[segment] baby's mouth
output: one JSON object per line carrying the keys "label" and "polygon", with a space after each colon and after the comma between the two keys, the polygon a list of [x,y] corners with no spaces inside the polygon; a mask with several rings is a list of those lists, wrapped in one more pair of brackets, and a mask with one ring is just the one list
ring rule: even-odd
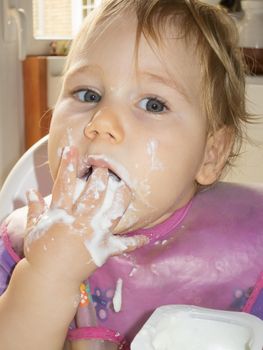
{"label": "baby's mouth", "polygon": [[82,180],[88,181],[88,180],[91,175],[93,171],[93,168],[91,167],[87,168],[83,173],[83,175],[81,172],[81,175],[80,173],[78,177]]}
{"label": "baby's mouth", "polygon": [[[90,166],[88,167],[80,173],[78,177],[81,179],[86,181],[86,183],[92,174],[95,168],[98,168],[98,166]],[[109,177],[110,177],[115,181],[119,182],[122,181],[121,177],[112,170],[111,169],[104,166],[102,167],[108,169]]]}
{"label": "baby's mouth", "polygon": [[109,179],[111,179],[111,185],[113,184],[112,182],[113,180],[115,184],[122,185],[124,184],[129,187],[123,179],[124,176],[120,176],[119,174],[121,170],[117,172],[110,163],[104,159],[98,158],[100,157],[95,158],[90,156],[79,158],[79,164],[77,174],[77,179],[76,186],[73,198],[75,204],[78,199],[86,186],[87,181],[89,181],[90,177],[93,176],[93,180],[94,184],[96,183],[101,185],[101,180],[97,183],[96,174],[96,169],[102,168],[107,169],[108,173]]}
{"label": "baby's mouth", "polygon": [[93,173],[95,169],[100,168],[104,168],[108,170],[108,175],[114,180],[118,182],[124,181],[126,184],[127,180],[123,178],[126,178],[125,173],[118,163],[114,164],[114,160],[110,161],[106,156],[96,155],[88,155],[90,156],[85,156],[81,159],[79,161],[78,177],[82,180],[87,181]]}
{"label": "baby's mouth", "polygon": [[117,174],[113,171],[110,169],[108,169],[109,174],[109,178],[110,177],[116,181],[119,182],[123,180],[117,175],[119,174]]}

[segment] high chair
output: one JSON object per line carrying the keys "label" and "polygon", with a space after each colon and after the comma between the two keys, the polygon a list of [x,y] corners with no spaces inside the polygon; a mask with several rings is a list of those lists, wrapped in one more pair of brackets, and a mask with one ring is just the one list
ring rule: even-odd
{"label": "high chair", "polygon": [[26,195],[26,191],[32,188],[39,190],[43,196],[50,194],[52,186],[52,179],[49,170],[47,154],[47,146],[48,136],[45,136],[24,153],[24,154],[15,165],[9,174],[4,183],[0,192],[0,222],[15,209],[23,206],[27,204]]}

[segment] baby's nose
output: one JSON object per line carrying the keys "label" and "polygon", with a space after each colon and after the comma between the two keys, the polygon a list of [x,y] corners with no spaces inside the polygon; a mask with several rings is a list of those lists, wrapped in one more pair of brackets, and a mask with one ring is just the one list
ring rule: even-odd
{"label": "baby's nose", "polygon": [[88,139],[93,140],[99,138],[103,139],[112,143],[119,143],[123,140],[124,136],[124,131],[118,116],[116,112],[108,109],[104,109],[99,111],[95,114],[90,122],[86,125],[84,130],[84,134]]}

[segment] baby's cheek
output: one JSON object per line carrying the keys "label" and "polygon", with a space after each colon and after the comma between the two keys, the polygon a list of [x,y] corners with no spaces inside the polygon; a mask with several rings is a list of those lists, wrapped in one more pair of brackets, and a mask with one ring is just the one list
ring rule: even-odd
{"label": "baby's cheek", "polygon": [[130,204],[118,224],[115,228],[113,232],[115,234],[125,233],[137,229],[147,227],[157,220],[162,213],[160,213],[159,203],[160,201],[160,191],[163,192],[163,185],[160,184],[160,177],[158,171],[150,171],[145,166],[145,172],[134,173],[129,177],[133,178],[132,187],[132,199]]}
{"label": "baby's cheek", "polygon": [[115,227],[114,233],[124,233],[149,226],[156,217],[159,214],[155,210],[143,201],[143,203],[139,198],[133,200],[130,205],[124,214],[116,228]]}
{"label": "baby's cheek", "polygon": [[51,155],[60,159],[62,155],[63,150],[65,146],[71,146],[76,145],[77,141],[76,143],[74,132],[75,131],[72,125],[65,125],[65,121],[64,123],[55,123],[51,124],[51,126],[49,138],[49,147],[50,155]]}
{"label": "baby's cheek", "polygon": [[55,179],[57,175],[63,152],[64,149],[70,145],[67,143],[60,142],[59,144],[54,145],[54,147],[49,146],[49,152],[48,159],[50,171],[53,179]]}
{"label": "baby's cheek", "polygon": [[153,199],[155,195],[156,188],[155,183],[158,176],[157,172],[150,169],[146,166],[141,166],[140,171],[136,175],[135,179],[132,184],[133,186],[132,190],[133,194],[133,198],[134,210],[144,210],[144,208],[148,208],[155,209],[157,205],[153,203]]}

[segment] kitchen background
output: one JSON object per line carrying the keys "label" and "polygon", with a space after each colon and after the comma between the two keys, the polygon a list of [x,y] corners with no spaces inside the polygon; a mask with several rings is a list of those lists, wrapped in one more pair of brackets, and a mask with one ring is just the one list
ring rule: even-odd
{"label": "kitchen background", "polygon": [[[61,75],[70,40],[74,36],[86,14],[103,0],[0,0],[0,189],[10,170],[25,151],[29,147],[48,132],[48,125],[51,115],[51,110],[57,98],[61,82]],[[259,61],[253,61],[252,70],[254,74],[247,77],[247,102],[249,111],[260,117],[254,125],[249,126],[248,131],[250,141],[244,144],[241,157],[237,160],[236,165],[225,178],[230,181],[253,182],[263,182],[263,68],[260,64],[263,60],[263,0],[246,0],[241,1],[233,0],[205,0],[216,6],[223,6],[236,21],[240,31],[240,46],[250,49],[249,56],[259,54]]]}

